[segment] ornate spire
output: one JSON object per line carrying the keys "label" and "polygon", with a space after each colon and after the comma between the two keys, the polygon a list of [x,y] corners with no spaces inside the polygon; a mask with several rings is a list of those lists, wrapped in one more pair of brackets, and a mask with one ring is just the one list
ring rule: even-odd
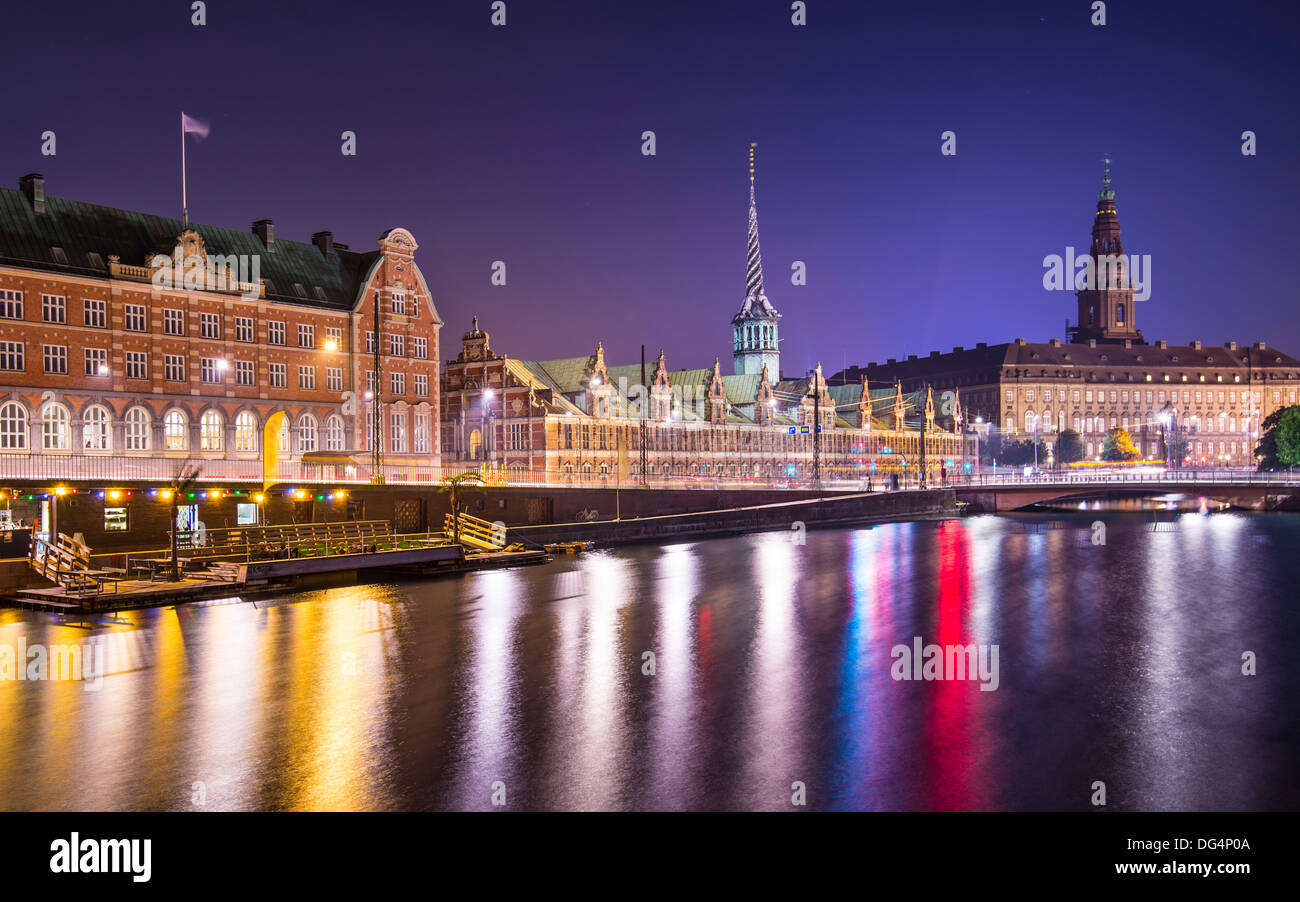
{"label": "ornate spire", "polygon": [[1107,154],[1103,159],[1103,186],[1099,193],[1099,200],[1092,230],[1092,241],[1090,253],[1094,258],[1110,254],[1118,255],[1123,253],[1114,199],[1115,193],[1111,187],[1110,168],[1111,160]]}
{"label": "ornate spire", "polygon": [[766,297],[763,279],[760,244],[757,221],[755,186],[755,153],[756,143],[751,142],[749,152],[750,201],[749,205],[746,276],[746,296],[741,308],[732,322],[758,317],[775,318],[779,316]]}

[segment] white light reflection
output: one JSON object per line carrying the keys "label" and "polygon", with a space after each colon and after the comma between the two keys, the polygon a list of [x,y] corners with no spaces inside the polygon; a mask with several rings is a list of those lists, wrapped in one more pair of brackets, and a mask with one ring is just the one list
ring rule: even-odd
{"label": "white light reflection", "polygon": [[650,758],[654,766],[655,798],[662,801],[661,808],[680,809],[687,806],[688,771],[697,757],[694,753],[696,743],[692,728],[695,716],[695,697],[692,691],[694,667],[693,622],[700,564],[692,543],[664,547],[656,562],[657,628],[653,651],[656,656],[656,672],[651,685],[654,695],[652,720],[648,733],[653,748]]}
{"label": "white light reflection", "polygon": [[[796,547],[785,534],[773,532],[754,537],[753,555],[759,591],[757,631],[751,652],[752,687],[748,694],[754,706],[748,719],[748,735],[745,740],[746,766],[749,790],[745,797],[755,800],[755,806],[782,810],[789,807],[788,791],[792,781],[802,777],[797,773],[798,740],[802,733],[798,717],[802,695],[794,643],[795,630],[794,581],[800,562],[795,559]],[[758,800],[771,800],[765,805]]]}
{"label": "white light reflection", "polygon": [[490,786],[499,779],[509,787],[513,784],[510,754],[519,739],[513,703],[518,666],[513,657],[513,635],[520,610],[522,589],[517,570],[503,569],[477,573],[467,591],[479,593],[472,628],[473,647],[462,706],[471,713],[465,744],[465,758],[461,770],[461,808],[483,808],[490,804]]}

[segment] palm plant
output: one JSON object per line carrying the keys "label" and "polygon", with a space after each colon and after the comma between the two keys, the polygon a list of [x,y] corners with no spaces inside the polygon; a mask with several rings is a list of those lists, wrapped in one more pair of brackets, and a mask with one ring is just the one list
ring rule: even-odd
{"label": "palm plant", "polygon": [[178,464],[173,478],[167,485],[166,489],[168,493],[170,510],[170,581],[175,582],[180,580],[178,561],[178,516],[181,498],[192,490],[198,481],[200,466],[187,459]]}
{"label": "palm plant", "polygon": [[460,526],[458,516],[460,509],[460,500],[458,492],[462,486],[477,484],[481,492],[486,496],[485,481],[481,471],[468,471],[442,478],[442,487],[438,490],[439,494],[448,494],[452,514],[453,536],[455,542],[460,545]]}

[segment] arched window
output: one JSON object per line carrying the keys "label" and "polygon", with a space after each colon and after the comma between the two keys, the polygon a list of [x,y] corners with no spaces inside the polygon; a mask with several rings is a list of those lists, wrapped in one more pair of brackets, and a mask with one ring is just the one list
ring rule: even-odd
{"label": "arched window", "polygon": [[286,415],[281,421],[281,427],[279,431],[279,447],[278,452],[280,457],[285,457],[289,456],[291,450],[290,445],[290,434],[289,421]]}
{"label": "arched window", "polygon": [[181,451],[186,449],[187,445],[186,434],[188,425],[186,416],[181,410],[171,409],[164,416],[164,451]]}
{"label": "arched window", "polygon": [[151,428],[149,414],[144,408],[135,407],[127,412],[125,419],[125,435],[126,449],[134,451],[150,450],[150,432]]}
{"label": "arched window", "polygon": [[1032,433],[1036,431],[1037,423],[1037,415],[1032,411],[1026,411],[1025,416],[1025,433]]}
{"label": "arched window", "polygon": [[18,402],[12,400],[0,406],[0,449],[11,450],[22,450],[27,448],[28,420],[26,408]]}
{"label": "arched window", "polygon": [[110,449],[110,416],[106,408],[98,405],[94,405],[87,408],[83,417],[83,445],[85,450],[104,451]]}
{"label": "arched window", "polygon": [[255,452],[258,448],[257,434],[258,424],[255,415],[248,411],[242,411],[237,416],[235,422],[235,451],[240,452]]}
{"label": "arched window", "polygon": [[70,416],[67,408],[60,404],[52,402],[46,405],[42,412],[42,450],[67,450],[70,446],[69,430]]}
{"label": "arched window", "polygon": [[203,412],[201,419],[201,451],[221,451],[223,446],[223,420],[221,414],[213,409]]}
{"label": "arched window", "polygon": [[309,413],[304,413],[299,420],[299,453],[306,453],[317,451],[318,431],[318,422],[315,416]]}
{"label": "arched window", "polygon": [[336,413],[326,418],[325,427],[325,450],[332,451],[342,451],[344,446],[344,428],[342,419]]}
{"label": "arched window", "polygon": [[1088,310],[1088,323],[1090,326],[1095,324],[1095,306],[1090,306]]}
{"label": "arched window", "polygon": [[1125,305],[1121,303],[1117,308],[1117,325],[1123,326],[1125,322]]}

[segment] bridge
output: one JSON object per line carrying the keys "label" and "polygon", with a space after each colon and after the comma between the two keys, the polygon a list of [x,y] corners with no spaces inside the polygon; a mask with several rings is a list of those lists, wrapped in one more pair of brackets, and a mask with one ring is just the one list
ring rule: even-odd
{"label": "bridge", "polygon": [[1261,473],[1236,470],[1168,470],[1147,472],[1042,472],[1030,475],[1006,474],[970,476],[949,484],[956,489],[958,500],[968,502],[987,512],[1009,511],[1047,502],[1066,504],[1100,497],[1180,495],[1226,503],[1239,508],[1256,510],[1269,509],[1288,503],[1300,506],[1300,472]]}

